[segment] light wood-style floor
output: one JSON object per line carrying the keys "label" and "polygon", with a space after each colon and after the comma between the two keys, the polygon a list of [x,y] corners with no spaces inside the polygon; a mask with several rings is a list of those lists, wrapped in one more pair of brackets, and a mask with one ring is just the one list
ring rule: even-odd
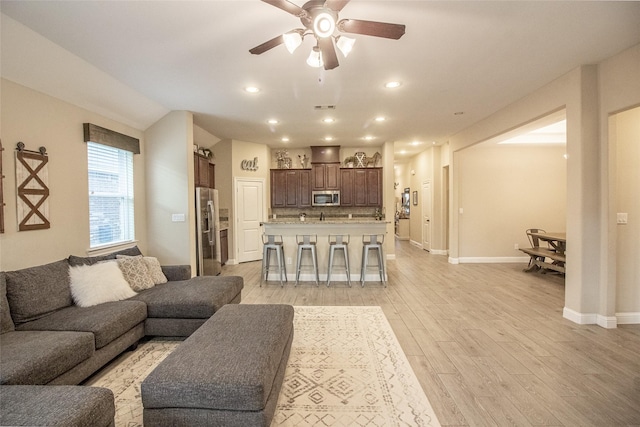
{"label": "light wood-style floor", "polygon": [[224,275],[240,275],[244,277],[243,303],[284,303],[294,305],[377,305],[382,307],[442,425],[449,426],[496,425],[526,426],[531,425],[588,426],[640,425],[640,325],[628,325],[609,330],[594,326],[581,326],[562,318],[564,299],[564,280],[561,276],[523,273],[524,264],[448,264],[445,256],[432,255],[405,242],[396,242],[396,260],[388,262],[389,287],[385,288],[379,283],[367,283],[364,289],[354,282],[352,289],[344,283],[317,286],[307,281],[295,288],[293,281],[281,288],[279,282],[271,281],[259,288],[260,261],[222,267]]}

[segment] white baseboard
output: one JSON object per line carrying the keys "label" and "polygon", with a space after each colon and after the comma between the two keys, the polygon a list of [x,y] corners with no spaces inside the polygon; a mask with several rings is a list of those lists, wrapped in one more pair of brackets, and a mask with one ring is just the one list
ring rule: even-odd
{"label": "white baseboard", "polygon": [[458,263],[527,263],[530,257],[462,257],[458,258]]}
{"label": "white baseboard", "polygon": [[410,244],[417,247],[422,248],[422,244],[421,243],[414,240],[410,240]]}
{"label": "white baseboard", "polygon": [[640,324],[640,312],[625,312],[621,313],[616,313],[617,323],[620,324]]}
{"label": "white baseboard", "polygon": [[459,264],[459,259],[457,258],[449,257],[448,259],[448,263],[456,265]]}
{"label": "white baseboard", "polygon": [[605,316],[595,313],[580,313],[566,307],[564,307],[563,312],[563,317],[573,322],[578,324],[585,325],[594,324],[602,327],[608,329],[613,329],[617,328],[618,320],[618,316]]}
{"label": "white baseboard", "polygon": [[575,323],[583,325],[590,324],[597,324],[597,314],[593,313],[580,313],[566,307],[564,307],[563,312],[563,317]]}
{"label": "white baseboard", "polygon": [[448,250],[432,249],[430,252],[430,254],[437,255],[448,255]]}

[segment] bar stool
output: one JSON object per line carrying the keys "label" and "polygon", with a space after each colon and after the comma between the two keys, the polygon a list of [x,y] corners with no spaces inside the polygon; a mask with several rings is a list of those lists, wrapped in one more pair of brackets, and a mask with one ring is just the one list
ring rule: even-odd
{"label": "bar stool", "polygon": [[[366,271],[368,268],[377,267],[382,283],[386,288],[386,282],[385,278],[386,274],[384,261],[383,246],[385,234],[374,234],[372,235],[363,235],[362,239],[363,245],[362,253],[361,276],[361,284],[363,288],[364,286]],[[368,255],[370,250],[377,250],[378,266],[368,265]]]}
{"label": "bar stool", "polygon": [[333,267],[334,254],[336,250],[342,250],[344,257],[345,262],[344,265],[346,272],[348,284],[351,288],[350,274],[348,252],[348,246],[350,239],[350,235],[331,235],[331,233],[328,237],[329,247],[329,257],[327,279],[327,286],[331,285],[330,284],[330,280]]}
{"label": "bar stool", "polygon": [[262,234],[263,247],[262,270],[260,285],[261,287],[263,281],[268,281],[268,274],[271,269],[270,260],[271,251],[274,251],[277,259],[277,266],[280,277],[281,286],[284,286],[283,279],[287,282],[287,276],[283,245],[282,235],[270,235]]}
{"label": "bar stool", "polygon": [[[316,284],[319,285],[319,277],[317,255],[316,247],[317,239],[317,235],[296,235],[296,240],[298,245],[297,258],[297,263],[296,280],[295,287],[298,283],[301,270],[302,267],[312,267],[316,277]],[[309,251],[312,258],[313,265],[303,265],[301,262],[303,254],[305,250]]]}

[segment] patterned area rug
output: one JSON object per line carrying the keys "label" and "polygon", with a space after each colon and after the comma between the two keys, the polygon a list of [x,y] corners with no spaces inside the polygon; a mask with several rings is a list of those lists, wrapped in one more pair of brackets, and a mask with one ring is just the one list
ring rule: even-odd
{"label": "patterned area rug", "polygon": [[[379,307],[295,307],[295,330],[291,353],[272,426],[436,426],[440,425],[385,316]],[[116,397],[116,425],[129,427],[142,425],[142,407],[140,399],[139,384],[180,342],[155,339],[143,344],[134,352],[123,355],[97,376],[90,381],[90,385],[112,388]]]}

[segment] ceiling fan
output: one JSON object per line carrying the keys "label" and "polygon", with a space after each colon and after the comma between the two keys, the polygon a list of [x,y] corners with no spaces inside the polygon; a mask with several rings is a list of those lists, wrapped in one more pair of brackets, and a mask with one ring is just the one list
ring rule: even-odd
{"label": "ceiling fan", "polygon": [[287,0],[262,0],[299,18],[304,27],[295,29],[276,37],[249,50],[253,54],[259,55],[283,43],[291,53],[301,44],[304,37],[311,34],[318,41],[306,63],[314,67],[324,66],[325,70],[335,69],[339,65],[333,41],[346,56],[356,40],[340,35],[333,36],[335,31],[394,39],[398,39],[405,34],[405,25],[350,19],[337,20],[339,12],[348,4],[350,0],[310,0],[300,7]]}

